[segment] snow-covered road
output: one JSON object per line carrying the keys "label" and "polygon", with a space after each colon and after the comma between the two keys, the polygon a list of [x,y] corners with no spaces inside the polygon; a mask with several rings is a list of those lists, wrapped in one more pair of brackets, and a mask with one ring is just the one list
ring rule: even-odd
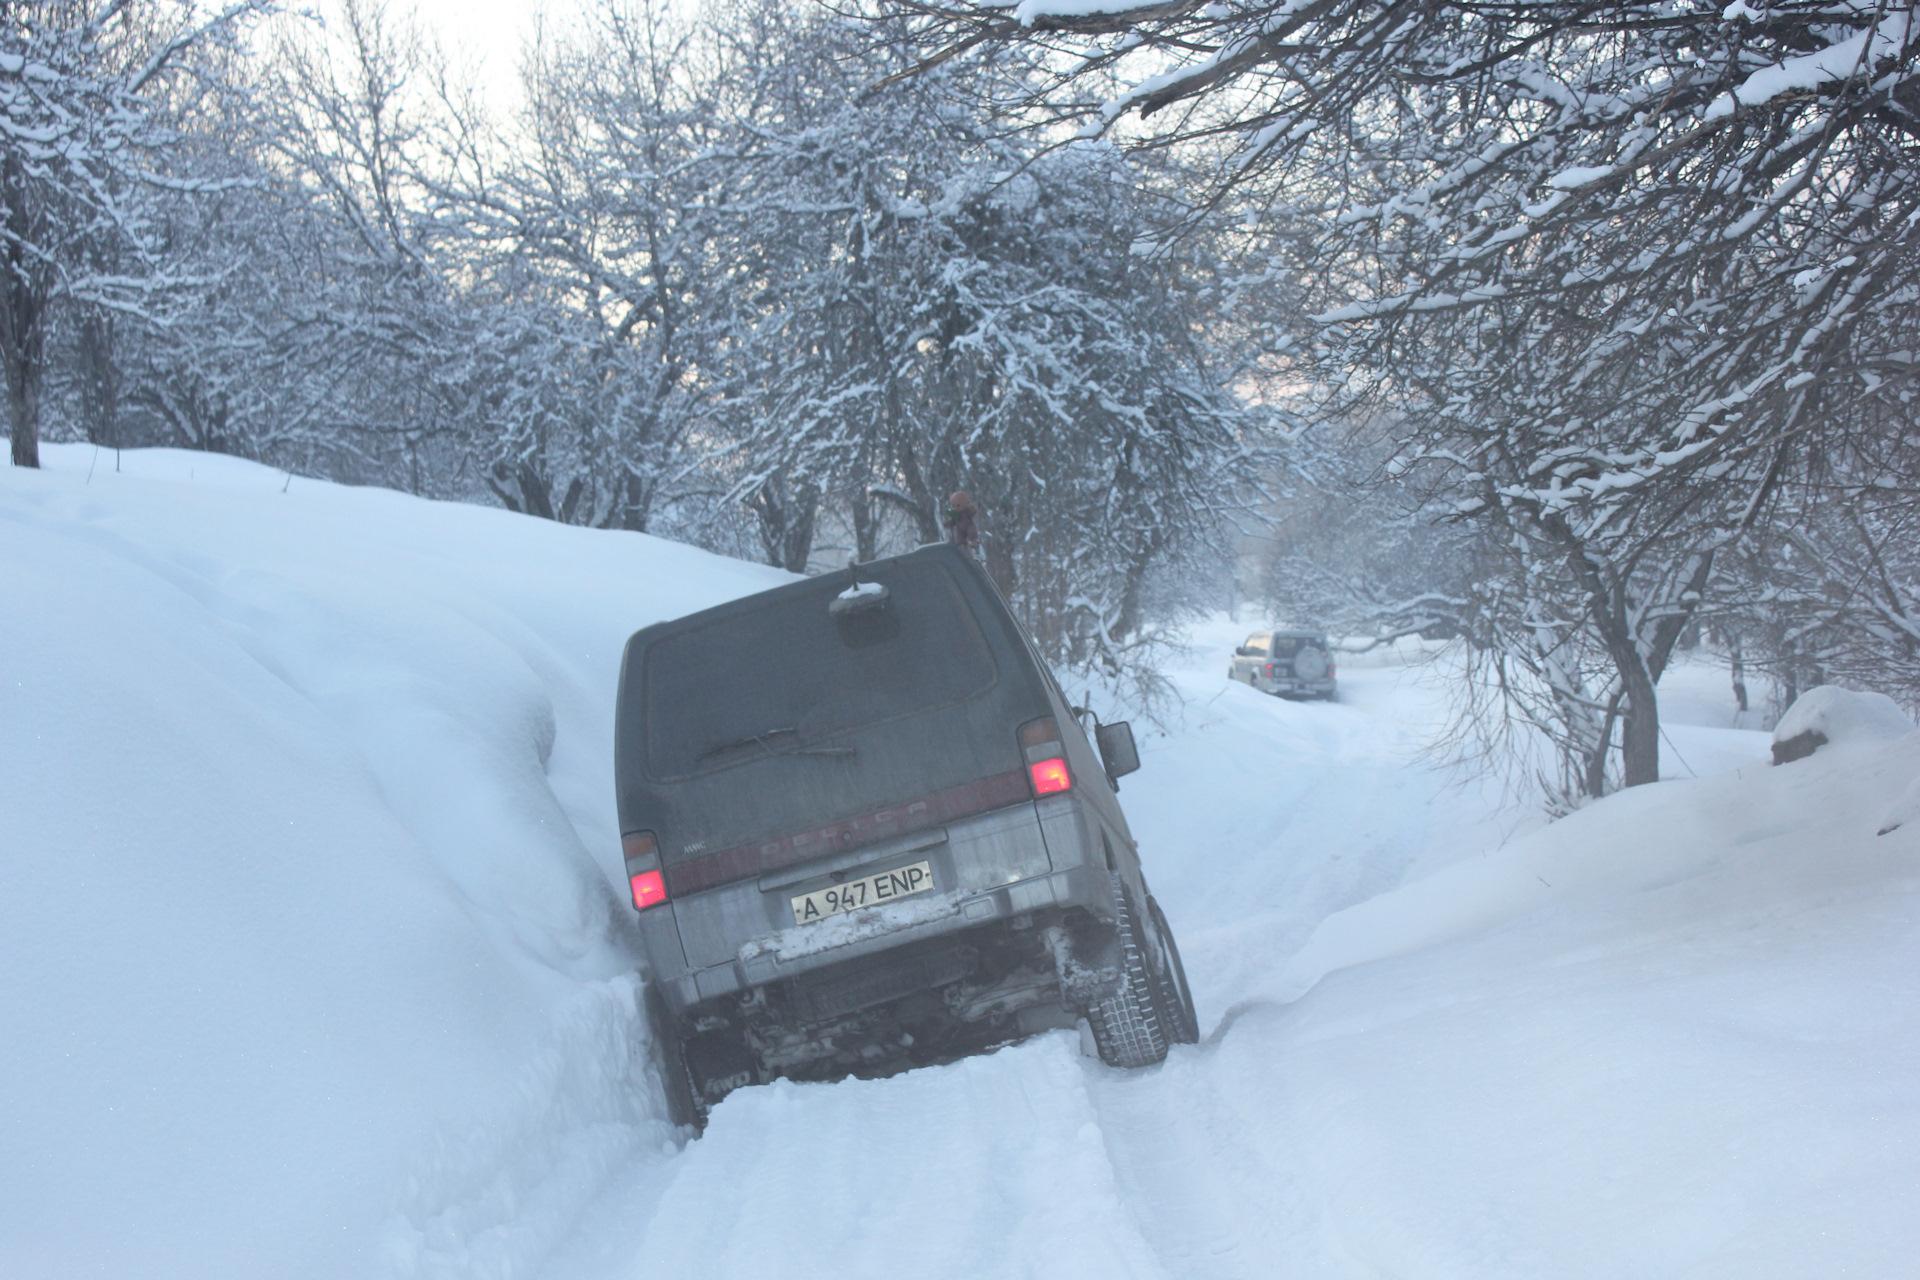
{"label": "snow-covered road", "polygon": [[768,584],[778,576],[656,541],[307,482],[205,455],[129,455],[126,473],[100,473],[88,450],[52,449],[49,474],[0,474],[0,836],[0,1275],[11,1277],[754,1277],[1522,1277],[1912,1275],[1920,1233],[1920,824],[1873,835],[1920,765],[1920,738],[1831,749],[1776,771],[1706,669],[1675,673],[1672,782],[1617,797],[1547,828],[1420,762],[1441,705],[1433,668],[1346,666],[1340,704],[1286,704],[1224,681],[1225,655],[1245,629],[1223,620],[1197,632],[1191,668],[1173,673],[1186,706],[1121,794],[1188,962],[1205,1038],[1145,1072],[1113,1072],[1059,1032],[987,1056],[882,1080],[746,1089],[726,1099],[703,1139],[683,1145],[665,1124],[639,1058],[631,929],[618,897],[608,746],[615,653],[634,627]]}

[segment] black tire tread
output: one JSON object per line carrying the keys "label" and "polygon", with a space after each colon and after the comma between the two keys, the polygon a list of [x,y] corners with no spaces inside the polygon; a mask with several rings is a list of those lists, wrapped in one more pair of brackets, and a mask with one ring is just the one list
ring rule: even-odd
{"label": "black tire tread", "polygon": [[1200,1032],[1197,1013],[1173,933],[1158,902],[1148,897],[1149,918],[1156,936],[1163,945],[1165,965],[1163,971],[1156,975],[1156,990],[1162,1022],[1172,1043],[1193,1044],[1199,1042]]}
{"label": "black tire tread", "polygon": [[1115,930],[1123,981],[1117,991],[1088,1008],[1088,1019],[1099,1056],[1109,1066],[1126,1069],[1152,1065],[1165,1059],[1169,1043],[1154,996],[1153,976],[1149,971],[1130,895],[1118,874],[1114,874],[1117,905]]}

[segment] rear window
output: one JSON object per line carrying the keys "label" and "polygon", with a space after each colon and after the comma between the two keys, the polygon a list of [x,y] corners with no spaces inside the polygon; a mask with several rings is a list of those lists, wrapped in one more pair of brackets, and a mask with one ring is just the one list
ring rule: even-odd
{"label": "rear window", "polygon": [[947,571],[937,564],[907,563],[885,576],[889,597],[883,613],[865,612],[837,619],[828,613],[837,590],[828,584],[756,610],[662,638],[649,647],[644,662],[647,774],[656,779],[683,777],[743,763],[772,752],[832,748],[826,740],[846,731],[967,701],[993,686],[997,672],[985,639]]}

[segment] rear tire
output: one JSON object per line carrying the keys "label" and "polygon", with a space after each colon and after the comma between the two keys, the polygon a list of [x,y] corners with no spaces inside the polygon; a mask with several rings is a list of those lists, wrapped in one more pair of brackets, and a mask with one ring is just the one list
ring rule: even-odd
{"label": "rear tire", "polygon": [[691,1085],[676,1021],[670,1013],[656,986],[649,979],[645,996],[646,1012],[652,1039],[651,1054],[665,1097],[668,1119],[677,1127],[692,1127],[697,1131],[704,1129],[706,1117],[704,1109],[698,1106]]}
{"label": "rear tire", "polygon": [[1148,966],[1142,936],[1130,893],[1115,873],[1117,912],[1115,923],[1115,958],[1121,970],[1121,981],[1116,992],[1092,1003],[1086,1014],[1100,1059],[1110,1066],[1130,1069],[1162,1062],[1168,1050],[1168,1040],[1155,997],[1154,976]]}
{"label": "rear tire", "polygon": [[1173,933],[1156,901],[1149,895],[1148,904],[1149,917],[1159,949],[1160,971],[1156,976],[1156,993],[1162,1024],[1171,1043],[1196,1044],[1200,1037],[1197,1013]]}

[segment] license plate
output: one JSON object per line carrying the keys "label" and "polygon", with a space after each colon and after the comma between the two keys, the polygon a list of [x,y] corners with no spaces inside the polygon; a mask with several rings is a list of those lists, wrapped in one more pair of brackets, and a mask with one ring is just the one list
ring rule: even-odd
{"label": "license plate", "polygon": [[928,891],[934,887],[930,862],[922,862],[870,875],[790,898],[795,924],[806,923]]}

